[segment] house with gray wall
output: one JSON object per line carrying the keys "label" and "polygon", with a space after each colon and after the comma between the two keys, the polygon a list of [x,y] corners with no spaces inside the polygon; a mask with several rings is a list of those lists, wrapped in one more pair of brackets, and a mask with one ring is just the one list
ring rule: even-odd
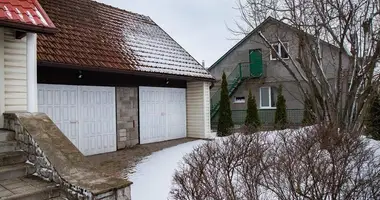
{"label": "house with gray wall", "polygon": [[[258,34],[260,31],[268,40],[286,62],[290,62],[289,57],[284,49],[285,47],[292,56],[296,59],[299,51],[299,41],[296,30],[287,24],[270,17],[269,17],[227,52],[208,69],[217,81],[213,86],[211,90],[211,111],[213,125],[217,124],[218,110],[221,82],[223,71],[226,75],[229,86],[229,92],[233,119],[236,125],[243,124],[245,119],[249,89],[255,97],[261,119],[264,124],[273,124],[276,105],[277,92],[280,85],[283,85],[283,92],[286,102],[288,117],[291,123],[301,123],[303,115],[303,96],[294,79],[276,56],[276,53],[271,51],[271,49]],[[323,65],[326,75],[332,82],[336,76],[336,66],[338,66],[339,49],[336,47],[326,42],[322,42],[322,52],[324,61]],[[279,45],[279,39],[283,42],[284,46]]]}

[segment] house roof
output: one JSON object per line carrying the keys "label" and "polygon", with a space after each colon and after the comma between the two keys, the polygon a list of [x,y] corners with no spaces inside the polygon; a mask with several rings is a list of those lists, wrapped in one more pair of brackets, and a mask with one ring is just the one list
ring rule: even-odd
{"label": "house roof", "polygon": [[[209,71],[215,67],[226,57],[237,48],[247,40],[253,35],[259,31],[264,25],[270,22],[273,23],[282,25],[291,29],[294,30],[298,31],[297,29],[288,24],[269,16],[268,18],[267,18],[253,30],[249,33],[241,40],[228,51],[212,65],[208,68],[208,72]],[[334,48],[338,49],[340,48],[330,43],[323,40],[321,40],[321,42]],[[313,36],[307,33],[306,34],[308,35],[312,37],[314,37]]]}
{"label": "house roof", "polygon": [[15,28],[27,31],[37,32],[44,33],[52,33],[56,31],[56,29],[54,25],[37,0],[0,0],[0,26]]}
{"label": "house roof", "polygon": [[154,73],[209,79],[213,79],[212,75],[150,18],[146,16],[123,10],[90,0],[40,0],[41,4],[52,19],[59,30],[55,35],[41,35],[38,39],[38,63],[41,65],[57,65],[78,68],[83,68],[97,70],[105,69],[123,72],[142,72],[148,74]]}
{"label": "house roof", "polygon": [[215,67],[226,57],[243,43],[247,40],[254,34],[263,26],[270,21],[278,22],[282,23],[284,22],[281,22],[272,17],[269,17],[266,19],[259,25],[253,30],[249,33],[242,39],[229,50],[220,58],[212,65],[208,68],[209,71]]}

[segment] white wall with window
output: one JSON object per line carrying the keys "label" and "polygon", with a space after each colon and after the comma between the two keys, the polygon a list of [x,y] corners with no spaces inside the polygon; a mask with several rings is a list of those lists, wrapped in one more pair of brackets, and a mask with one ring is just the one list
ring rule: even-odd
{"label": "white wall with window", "polygon": [[278,91],[276,87],[261,87],[260,90],[260,109],[275,109],[276,107],[276,103]]}
{"label": "white wall with window", "polygon": [[273,60],[278,60],[278,55],[277,57],[276,51],[281,57],[281,58],[285,59],[289,59],[289,56],[287,52],[289,52],[289,43],[287,42],[283,42],[282,45],[278,42],[279,43],[273,43],[272,46],[275,50],[274,52],[273,49],[271,49],[270,54],[270,59]]}

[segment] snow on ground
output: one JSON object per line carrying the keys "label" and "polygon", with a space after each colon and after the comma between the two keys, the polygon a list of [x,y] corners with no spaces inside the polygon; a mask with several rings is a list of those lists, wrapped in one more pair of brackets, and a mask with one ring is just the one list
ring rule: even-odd
{"label": "snow on ground", "polygon": [[[156,152],[146,158],[136,166],[135,171],[129,178],[133,183],[131,194],[133,200],[165,200],[169,198],[169,193],[172,187],[172,178],[176,169],[184,156],[192,151],[196,147],[207,142],[203,140],[199,140],[195,141],[182,144]],[[365,137],[362,138],[368,142],[368,147],[375,149],[375,156],[380,156],[380,141],[376,141]],[[273,142],[276,140],[277,136],[280,131],[270,131],[266,133],[265,131],[267,140]],[[313,127],[305,127],[298,130],[304,131]],[[217,138],[217,142],[227,138]],[[291,130],[283,130],[283,131],[291,133]]]}
{"label": "snow on ground", "polygon": [[368,142],[368,148],[370,148],[375,151],[375,156],[376,156],[380,157],[380,141],[374,140],[375,139],[365,138],[364,136],[364,141]]}
{"label": "snow on ground", "polygon": [[190,142],[182,144],[156,152],[149,156],[136,166],[135,171],[129,178],[133,183],[131,190],[132,200],[164,200],[168,199],[172,183],[172,177],[175,171],[183,157],[184,156],[192,151],[196,147],[201,144],[207,142],[203,140],[198,140],[196,141]]}

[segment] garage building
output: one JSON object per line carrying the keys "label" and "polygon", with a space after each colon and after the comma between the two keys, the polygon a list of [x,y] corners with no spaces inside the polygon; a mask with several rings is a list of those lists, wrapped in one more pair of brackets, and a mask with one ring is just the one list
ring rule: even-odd
{"label": "garage building", "polygon": [[37,52],[38,60],[36,94],[37,92],[38,111],[48,114],[51,118],[76,147],[85,155],[91,155],[110,152],[140,144],[157,142],[187,137],[206,138],[211,137],[210,120],[209,89],[213,78],[204,67],[200,64],[149,17],[116,8],[93,1],[57,0],[41,0],[40,2],[56,26],[59,31],[53,35],[39,35],[37,42]]}

